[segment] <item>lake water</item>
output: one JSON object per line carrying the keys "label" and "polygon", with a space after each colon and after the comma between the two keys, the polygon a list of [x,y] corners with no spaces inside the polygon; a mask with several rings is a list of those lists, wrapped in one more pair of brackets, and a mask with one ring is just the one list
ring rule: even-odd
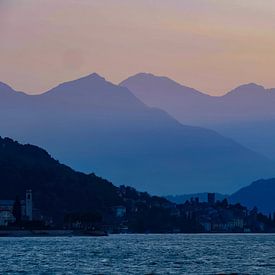
{"label": "lake water", "polygon": [[244,274],[275,274],[275,235],[271,234],[208,234],[188,234],[168,235],[113,235],[106,237],[64,237],[0,238],[0,274],[102,274],[229,274],[233,273]]}

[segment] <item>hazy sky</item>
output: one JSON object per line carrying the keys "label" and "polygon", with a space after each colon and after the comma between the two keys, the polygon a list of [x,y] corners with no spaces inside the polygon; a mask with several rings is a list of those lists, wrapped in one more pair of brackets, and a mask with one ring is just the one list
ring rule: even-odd
{"label": "hazy sky", "polygon": [[14,88],[32,93],[40,93],[63,81],[74,79],[93,72],[99,73],[112,82],[117,83],[131,75],[140,72],[151,72],[158,75],[166,75],[184,84],[212,94],[221,94],[242,83],[255,82],[270,87],[275,87],[275,0],[108,0],[0,0],[0,80],[13,86]]}

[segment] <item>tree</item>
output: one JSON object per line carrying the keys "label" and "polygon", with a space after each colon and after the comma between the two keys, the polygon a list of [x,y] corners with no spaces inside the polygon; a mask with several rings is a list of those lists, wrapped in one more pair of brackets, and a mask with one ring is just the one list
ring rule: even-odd
{"label": "tree", "polygon": [[21,222],[22,213],[21,210],[21,204],[19,196],[16,196],[16,197],[13,207],[13,213],[12,211],[14,218],[15,216],[16,222],[17,224]]}
{"label": "tree", "polygon": [[228,200],[226,198],[222,200],[221,205],[223,208],[227,208],[228,206]]}

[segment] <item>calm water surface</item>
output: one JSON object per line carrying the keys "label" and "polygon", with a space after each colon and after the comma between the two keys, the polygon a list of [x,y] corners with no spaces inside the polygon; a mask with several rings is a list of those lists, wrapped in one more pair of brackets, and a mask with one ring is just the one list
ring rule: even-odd
{"label": "calm water surface", "polygon": [[239,234],[225,235],[221,234],[205,235],[186,235],[180,234],[178,235],[112,235],[108,237],[87,237],[17,238],[0,238],[0,274],[129,274],[228,274],[232,273],[247,274],[275,274],[275,235],[263,235],[257,234],[245,235]]}

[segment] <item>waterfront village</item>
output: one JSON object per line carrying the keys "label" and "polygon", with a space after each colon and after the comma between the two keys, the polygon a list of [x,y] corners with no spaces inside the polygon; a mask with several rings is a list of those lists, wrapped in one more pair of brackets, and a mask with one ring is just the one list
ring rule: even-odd
{"label": "waterfront village", "polygon": [[256,207],[252,209],[248,209],[240,204],[229,204],[227,200],[215,201],[215,193],[208,193],[208,198],[207,202],[200,202],[198,198],[192,198],[181,204],[175,204],[163,198],[154,196],[150,196],[146,193],[138,192],[130,187],[121,186],[119,189],[120,194],[123,199],[123,204],[110,207],[109,211],[102,213],[98,213],[95,211],[82,213],[76,212],[64,215],[62,224],[56,225],[50,217],[43,216],[40,210],[36,208],[33,202],[33,195],[31,190],[26,190],[25,199],[21,200],[18,196],[13,200],[0,200],[0,231],[25,230],[46,230],[49,232],[57,229],[63,232],[89,232],[124,233],[229,233],[233,232],[246,233],[250,233],[275,232],[275,213],[266,216],[258,212]]}

